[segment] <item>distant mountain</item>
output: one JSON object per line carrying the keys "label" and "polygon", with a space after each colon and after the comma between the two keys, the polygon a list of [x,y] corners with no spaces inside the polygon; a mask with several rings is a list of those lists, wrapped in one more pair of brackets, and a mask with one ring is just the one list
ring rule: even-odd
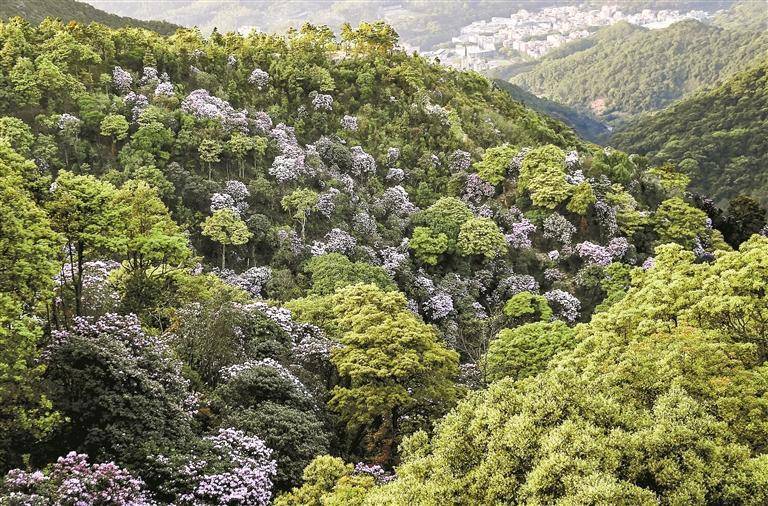
{"label": "distant mountain", "polygon": [[[362,21],[384,20],[395,28],[403,41],[426,50],[449,41],[460,32],[460,28],[475,21],[498,16],[508,16],[522,8],[532,11],[548,6],[562,5],[562,0],[449,0],[437,2],[417,0],[230,0],[219,2],[200,0],[86,0],[92,5],[110,12],[146,19],[154,19],[160,16],[165,20],[187,26],[198,26],[206,33],[216,28],[220,31],[233,31],[243,27],[254,26],[265,32],[279,32],[291,27],[299,27],[304,23],[325,24],[336,30],[345,22],[355,25]],[[593,8],[620,3],[623,11],[634,12],[645,8],[690,10],[701,9],[712,11],[729,7],[733,0],[601,0],[590,0],[583,2]]]}
{"label": "distant mountain", "polygon": [[[513,77],[511,81],[532,93],[570,106],[582,112],[588,112],[609,123],[619,124],[637,114],[660,109],[704,86],[710,86],[744,68],[759,55],[768,50],[768,33],[726,29],[710,24],[689,20],[658,30],[618,25],[599,32],[593,38],[599,40],[590,47],[570,53],[566,49],[544,60],[532,69]],[[590,41],[578,43],[583,47]]]}
{"label": "distant mountain", "polygon": [[511,83],[498,79],[492,80],[497,86],[506,91],[516,100],[538,112],[561,121],[565,123],[572,128],[583,138],[592,142],[599,142],[611,133],[606,125],[583,113],[579,112],[574,109],[559,103],[538,97]]}
{"label": "distant mountain", "polygon": [[21,16],[31,23],[36,24],[48,17],[58,18],[65,22],[73,20],[82,23],[98,22],[113,28],[119,28],[127,26],[133,26],[152,30],[164,35],[172,34],[180,26],[164,21],[147,21],[110,14],[85,3],[72,0],[1,0],[0,5],[0,18],[5,19],[16,16]]}
{"label": "distant mountain", "polygon": [[761,63],[732,77],[719,87],[698,93],[656,113],[639,117],[611,136],[611,144],[622,149],[648,155],[653,163],[676,162],[691,176],[693,188],[720,201],[744,193],[752,194],[764,203],[768,203],[768,95],[768,57],[764,57]]}

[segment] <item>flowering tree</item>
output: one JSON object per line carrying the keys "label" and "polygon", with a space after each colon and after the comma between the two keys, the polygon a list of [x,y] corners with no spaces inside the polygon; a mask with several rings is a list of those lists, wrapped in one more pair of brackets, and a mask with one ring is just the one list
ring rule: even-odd
{"label": "flowering tree", "polygon": [[128,506],[149,506],[153,504],[144,482],[127,471],[111,462],[105,463],[90,463],[88,455],[73,452],[61,457],[44,472],[40,471],[31,472],[18,469],[11,470],[6,476],[0,489],[8,504],[24,504],[99,505],[118,504]]}
{"label": "flowering tree", "polygon": [[127,447],[139,449],[142,445],[180,444],[191,436],[191,420],[184,407],[189,394],[188,383],[181,375],[181,362],[175,358],[165,340],[145,334],[135,314],[125,316],[109,313],[97,319],[80,317],[75,319],[70,330],[54,332],[50,346],[44,351],[56,409],[72,421],[61,434],[59,443],[63,446],[87,452],[97,458],[119,458],[124,462],[140,456],[142,451],[131,453],[122,451]]}

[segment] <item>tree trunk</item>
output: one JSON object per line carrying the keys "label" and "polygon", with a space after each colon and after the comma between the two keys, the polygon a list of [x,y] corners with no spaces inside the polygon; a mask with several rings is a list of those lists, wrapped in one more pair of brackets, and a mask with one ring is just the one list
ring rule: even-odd
{"label": "tree trunk", "polygon": [[222,271],[225,269],[225,265],[226,249],[226,244],[222,244],[222,261],[221,265]]}
{"label": "tree trunk", "polygon": [[76,308],[76,315],[79,316],[82,314],[82,290],[83,268],[83,255],[84,245],[79,241],[77,248],[77,268],[78,276],[75,282]]}

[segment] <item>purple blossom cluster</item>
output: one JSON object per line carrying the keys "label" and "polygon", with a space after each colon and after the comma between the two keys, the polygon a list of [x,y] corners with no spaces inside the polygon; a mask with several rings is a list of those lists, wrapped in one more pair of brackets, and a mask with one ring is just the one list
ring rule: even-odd
{"label": "purple blossom cluster", "polygon": [[364,211],[360,211],[353,216],[352,226],[353,230],[360,236],[365,237],[374,237],[377,233],[377,224],[375,219],[371,215]]}
{"label": "purple blossom cluster", "polygon": [[579,164],[580,160],[579,154],[576,150],[572,150],[567,153],[564,161],[566,170],[571,171],[575,170]]}
{"label": "purple blossom cluster", "polygon": [[312,99],[312,104],[315,110],[322,111],[333,111],[333,104],[334,98],[330,95],[317,93]]}
{"label": "purple blossom cluster", "polygon": [[598,200],[594,205],[595,212],[597,217],[597,220],[602,228],[607,231],[610,236],[615,235],[618,231],[618,226],[616,216],[616,208],[610,205],[603,200]]}
{"label": "purple blossom cluster", "polygon": [[238,61],[236,56],[232,54],[231,54],[227,56],[227,64],[229,67],[233,67],[237,64],[237,60]]}
{"label": "purple blossom cluster", "polygon": [[137,121],[145,109],[149,107],[149,102],[148,98],[144,95],[135,93],[131,91],[122,98],[125,104],[131,107],[133,121]]}
{"label": "purple blossom cluster", "polygon": [[[143,330],[138,317],[134,314],[121,315],[114,313],[108,313],[97,318],[91,317],[76,317],[69,330],[57,330],[52,332],[51,341],[42,353],[45,358],[50,357],[59,349],[66,346],[73,340],[85,340],[91,342],[120,343],[134,362],[136,367],[143,370],[147,378],[158,382],[169,393],[174,393],[182,398],[187,395],[189,383],[181,374],[181,362],[175,359],[165,336],[148,335]],[[159,357],[163,366],[157,367]]]}
{"label": "purple blossom cluster", "polygon": [[281,154],[274,159],[273,163],[268,172],[281,183],[292,181],[298,179],[305,171],[305,153],[298,143],[296,138],[294,129],[280,122],[269,134],[277,143]]}
{"label": "purple blossom cluster", "polygon": [[75,116],[68,113],[62,113],[57,123],[57,127],[62,131],[66,133],[74,133],[78,131],[81,124],[81,120]]}
{"label": "purple blossom cluster", "polygon": [[384,484],[396,479],[394,475],[386,472],[380,465],[369,465],[359,461],[355,466],[354,473],[360,475],[369,475],[373,477],[377,484]]}
{"label": "purple blossom cluster", "polygon": [[340,122],[341,126],[344,130],[353,131],[353,132],[358,130],[358,121],[357,117],[349,115],[344,115]]}
{"label": "purple blossom cluster", "polygon": [[48,504],[65,505],[103,505],[112,504],[124,506],[149,506],[155,504],[151,499],[142,480],[112,462],[91,464],[87,455],[71,452],[58,459],[46,474],[40,471],[28,472],[17,468],[9,471],[3,482],[3,495],[9,502],[0,499],[1,504],[34,505]]}
{"label": "purple blossom cluster", "polygon": [[484,180],[475,173],[471,173],[467,177],[465,186],[463,192],[462,199],[473,204],[478,204],[486,199],[491,197],[495,194],[495,190],[494,186]]}
{"label": "purple blossom cluster", "polygon": [[147,66],[143,68],[142,77],[140,81],[140,84],[144,85],[152,83],[159,80],[159,75],[158,71],[155,67]]}
{"label": "purple blossom cluster", "polygon": [[[110,275],[121,267],[120,262],[96,260],[83,263],[81,284],[82,288],[81,296],[85,306],[94,314],[100,314],[108,312],[120,302],[120,296],[114,285],[109,282]],[[73,286],[75,270],[72,264],[66,263],[54,278],[55,284],[60,287]]]}
{"label": "purple blossom cluster", "polygon": [[513,176],[517,175],[522,167],[522,163],[527,155],[531,150],[532,148],[524,147],[513,157],[509,164],[508,173]]}
{"label": "purple blossom cluster", "polygon": [[304,244],[297,232],[292,229],[282,228],[277,231],[277,240],[281,247],[286,247],[294,255],[298,255],[302,253],[304,249]]}
{"label": "purple blossom cluster", "polygon": [[410,200],[408,193],[401,185],[388,188],[382,195],[379,204],[383,209],[386,212],[394,214],[398,216],[407,216],[415,213],[418,209]]}
{"label": "purple blossom cluster", "polygon": [[319,195],[315,208],[319,213],[327,218],[330,218],[336,206],[336,198],[341,192],[335,188],[330,188]]}
{"label": "purple blossom cluster", "polygon": [[389,147],[387,151],[387,162],[388,164],[392,164],[398,161],[399,158],[401,153],[400,149],[396,147]]}
{"label": "purple blossom cluster", "polygon": [[575,245],[575,249],[578,255],[587,263],[602,266],[607,266],[612,262],[613,256],[611,252],[606,247],[587,241]]}
{"label": "purple blossom cluster", "polygon": [[429,298],[423,305],[425,312],[430,315],[433,320],[438,320],[447,317],[454,309],[453,300],[447,293],[441,292]]}
{"label": "purple blossom cluster", "polygon": [[272,119],[267,113],[262,111],[257,111],[259,112],[254,113],[251,124],[253,125],[254,132],[262,134],[269,134],[272,129],[273,125]]}
{"label": "purple blossom cluster", "polygon": [[231,271],[224,271],[219,274],[222,279],[227,283],[233,286],[240,288],[248,293],[253,297],[261,297],[264,289],[272,276],[272,269],[268,266],[256,266],[248,269],[240,274],[236,274]]}
{"label": "purple blossom cluster", "polygon": [[557,250],[552,250],[547,253],[547,256],[551,261],[555,262],[559,260],[560,256],[560,252]]}
{"label": "purple blossom cluster", "polygon": [[531,235],[536,232],[536,227],[533,223],[526,219],[523,219],[519,222],[513,223],[511,227],[511,233],[505,234],[505,238],[512,248],[521,249],[532,248],[532,242]]}
{"label": "purple blossom cluster", "polygon": [[230,209],[239,215],[239,211],[236,205],[234,198],[230,195],[226,193],[220,193],[216,192],[211,196],[210,203],[210,208],[212,213],[222,209]]}
{"label": "purple blossom cluster", "polygon": [[646,258],[642,265],[642,269],[647,270],[648,270],[654,267],[655,263],[655,258],[652,256],[648,256],[650,257]]}
{"label": "purple blossom cluster", "polygon": [[312,255],[317,256],[334,252],[349,255],[353,253],[358,241],[347,232],[338,228],[334,228],[326,234],[323,241],[314,241],[311,247]]}
{"label": "purple blossom cluster", "polygon": [[451,172],[464,172],[468,170],[471,164],[471,157],[469,153],[463,150],[457,149],[450,155],[449,162]]}
{"label": "purple blossom cluster", "polygon": [[278,155],[274,160],[271,166],[268,170],[269,174],[276,178],[279,183],[285,183],[296,180],[303,171],[304,167],[303,163],[303,159],[282,155]]}
{"label": "purple blossom cluster", "polygon": [[175,95],[173,85],[169,82],[159,82],[156,87],[154,93],[155,97],[173,97]]}
{"label": "purple blossom cluster", "polygon": [[553,240],[563,245],[570,245],[573,235],[576,231],[576,228],[568,220],[558,213],[553,213],[543,222],[543,236],[547,239]]}
{"label": "purple blossom cluster", "polygon": [[[381,266],[386,270],[388,274],[393,275],[398,269],[402,265],[407,261],[409,256],[406,249],[389,246],[384,248],[379,251],[379,255],[381,259]],[[404,240],[405,248],[407,248],[407,240]]]}
{"label": "purple blossom cluster", "polygon": [[361,146],[355,146],[350,149],[352,156],[352,173],[359,178],[360,176],[374,174],[376,171],[376,163],[373,156],[365,152]]}
{"label": "purple blossom cluster", "polygon": [[398,184],[402,182],[405,178],[405,172],[399,168],[393,167],[389,168],[386,177],[387,182],[392,183]]}
{"label": "purple blossom cluster", "polygon": [[627,252],[629,248],[630,244],[627,238],[623,237],[615,237],[610,240],[607,246],[608,251],[609,251],[614,259],[621,259]]}
{"label": "purple blossom cluster", "polygon": [[247,436],[244,432],[230,428],[223,428],[215,435],[204,438],[210,442],[219,459],[221,465],[225,465],[227,469],[209,474],[203,474],[203,470],[208,462],[192,462],[186,465],[192,474],[198,474],[195,479],[196,484],[191,492],[180,497],[177,504],[194,506],[206,504],[237,505],[252,505],[265,506],[270,503],[272,495],[272,479],[276,474],[276,463],[272,458],[272,451],[257,437]]}
{"label": "purple blossom cluster", "polygon": [[272,369],[282,378],[290,383],[300,392],[304,394],[309,395],[304,385],[296,376],[280,363],[271,358],[265,358],[260,360],[250,361],[240,364],[233,365],[225,368],[221,372],[223,381],[227,382],[248,371],[255,368],[267,368]]}
{"label": "purple blossom cluster", "polygon": [[267,72],[259,68],[255,68],[251,73],[248,78],[248,83],[255,85],[258,90],[262,90],[268,85],[270,77]]}
{"label": "purple blossom cluster", "polygon": [[569,293],[559,289],[555,289],[544,293],[544,296],[557,316],[568,323],[573,323],[578,319],[580,310],[580,302],[576,297]]}
{"label": "purple blossom cluster", "polygon": [[551,283],[557,281],[559,281],[565,278],[565,274],[557,268],[549,268],[544,270],[544,279]]}
{"label": "purple blossom cluster", "polygon": [[428,98],[423,101],[423,110],[426,116],[431,117],[437,119],[441,123],[445,125],[449,124],[448,112],[445,108],[438,104],[433,104]]}
{"label": "purple blossom cluster", "polygon": [[211,200],[211,213],[219,210],[227,208],[240,215],[248,209],[249,205],[246,199],[251,195],[245,184],[236,180],[230,180],[225,183],[225,187],[221,193],[217,192],[212,195]]}
{"label": "purple blossom cluster", "polygon": [[493,294],[493,300],[497,303],[503,303],[516,294],[524,292],[538,293],[539,289],[539,284],[533,276],[525,274],[511,274],[500,281]]}
{"label": "purple blossom cluster", "polygon": [[113,84],[120,94],[125,94],[129,92],[131,88],[133,80],[131,74],[127,71],[118,66],[113,68],[112,77]]}
{"label": "purple blossom cluster", "polygon": [[568,183],[572,185],[578,185],[586,181],[586,178],[581,170],[577,169],[571,173],[566,174],[565,178]]}
{"label": "purple blossom cluster", "polygon": [[248,133],[248,124],[247,113],[245,110],[237,111],[226,101],[212,95],[205,89],[198,89],[191,92],[182,102],[181,107],[184,112],[191,114],[198,119],[218,121],[227,131],[239,130],[243,133]]}

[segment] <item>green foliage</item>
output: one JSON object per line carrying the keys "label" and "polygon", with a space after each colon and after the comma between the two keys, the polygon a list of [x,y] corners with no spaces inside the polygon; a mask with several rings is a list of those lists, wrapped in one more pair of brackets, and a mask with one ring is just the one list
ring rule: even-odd
{"label": "green foliage", "polygon": [[104,117],[100,124],[100,133],[105,136],[112,137],[118,141],[124,140],[127,137],[129,129],[129,124],[123,115],[116,114],[112,114]]}
{"label": "green foliage", "polygon": [[[582,139],[592,142],[597,142],[605,137],[609,132],[608,128],[602,123],[596,120],[589,114],[583,113],[557,102],[529,93],[519,86],[500,79],[494,79],[494,84],[510,94],[514,99],[519,101],[534,110],[550,117],[561,121],[576,131]],[[555,56],[553,51],[546,56]],[[496,71],[490,73],[495,74]]]}
{"label": "green foliage", "polygon": [[634,504],[733,502],[758,505],[768,499],[768,485],[763,444],[768,425],[753,415],[768,409],[763,393],[766,379],[763,319],[768,252],[768,239],[754,236],[736,252],[721,253],[713,264],[695,263],[694,255],[676,244],[658,247],[655,266],[646,271],[637,271],[627,295],[589,323],[575,328],[577,346],[554,357],[544,372],[521,381],[504,379],[464,401],[444,419],[432,441],[423,445],[397,469],[398,480],[368,494],[366,504],[408,504],[426,498],[433,502],[450,501],[462,503],[579,503],[587,498]]}
{"label": "green foliage", "polygon": [[459,235],[457,245],[459,253],[465,256],[480,255],[489,260],[494,258],[507,252],[508,247],[506,239],[495,222],[489,218],[471,218],[462,224]]}
{"label": "green foliage", "polygon": [[130,26],[142,28],[164,34],[172,34],[179,26],[163,21],[148,21],[115,15],[96,8],[86,3],[70,0],[27,0],[23,2],[5,3],[0,6],[0,19],[5,19],[16,16],[21,16],[31,23],[39,23],[48,17],[58,18],[66,22],[75,21],[85,26],[90,23],[98,23],[115,28]]}
{"label": "green foliage", "polygon": [[414,219],[414,221],[427,227],[432,231],[431,235],[438,238],[438,242],[441,234],[445,236],[448,242],[447,252],[455,252],[456,245],[461,228],[463,224],[472,218],[473,214],[466,204],[460,200],[454,197],[442,197],[429,207],[417,215]]}
{"label": "green foliage", "polygon": [[431,265],[437,265],[440,255],[447,253],[449,242],[448,237],[442,232],[435,235],[430,227],[416,227],[409,242],[408,246],[414,253],[417,259],[424,263]]}
{"label": "green foliage", "polygon": [[[713,198],[721,204],[729,198],[742,194],[752,194],[765,205],[768,192],[768,176],[765,171],[768,161],[768,147],[764,141],[765,111],[768,107],[768,61],[763,58],[753,63],[751,68],[742,71],[743,63],[736,67],[740,72],[730,77],[721,85],[695,94],[654,115],[640,117],[614,132],[611,142],[619,148],[648,156],[651,162],[659,164],[669,162],[677,164],[691,177],[693,188]],[[732,64],[739,61],[738,55]]]}
{"label": "green foliage", "polygon": [[225,208],[216,211],[203,222],[202,227],[202,233],[212,240],[221,244],[222,248],[221,262],[222,270],[225,266],[226,252],[226,245],[243,245],[252,237],[252,233],[248,230],[247,226],[237,214],[231,208]]}
{"label": "green foliage", "polygon": [[584,216],[587,212],[590,206],[594,204],[597,200],[592,186],[586,181],[575,186],[571,198],[566,207],[568,211]]}
{"label": "green foliage", "polygon": [[[623,23],[602,30],[616,32],[623,30],[619,36],[602,38],[591,47],[566,56],[550,55],[531,70],[512,78],[512,82],[533,93],[575,108],[580,112],[593,114],[603,121],[618,123],[633,115],[663,108],[694,90],[707,86],[742,69],[768,47],[768,38],[762,31],[728,30],[688,19],[659,30],[649,30]],[[676,121],[688,131],[691,125],[678,115]],[[600,39],[599,31],[593,38]]]}
{"label": "green foliage", "polygon": [[29,445],[46,436],[62,421],[60,415],[53,411],[51,401],[45,396],[42,381],[46,366],[39,362],[39,354],[37,345],[41,335],[41,330],[32,319],[23,315],[20,304],[4,293],[0,292],[0,469],[4,470],[21,464],[19,456],[28,451]]}
{"label": "green foliage", "polygon": [[508,145],[503,145],[487,149],[481,161],[474,164],[474,167],[480,177],[492,184],[497,185],[505,179],[507,171],[513,158],[517,153],[516,149]]}
{"label": "green foliage", "polygon": [[329,405],[349,426],[383,432],[385,440],[381,442],[381,451],[387,459],[393,457],[386,452],[393,452],[401,433],[400,417],[408,413],[412,424],[419,425],[421,416],[443,412],[453,403],[457,393],[452,379],[458,372],[458,354],[440,343],[434,330],[407,309],[405,297],[399,292],[386,292],[373,285],[354,285],[337,291],[330,300],[339,325],[344,331],[340,339],[341,347],[332,351],[331,359],[342,379],[342,383],[333,389]]}
{"label": "green foliage", "polygon": [[345,256],[338,253],[330,253],[311,258],[305,265],[305,269],[311,276],[312,287],[309,293],[321,295],[330,295],[337,289],[356,284],[373,284],[384,290],[392,290],[396,288],[388,274],[383,268],[363,262],[353,262]]}
{"label": "green foliage", "polygon": [[532,318],[534,322],[540,320],[547,321],[554,315],[545,297],[526,291],[512,296],[505,304],[503,310],[504,314],[512,318]]}
{"label": "green foliage", "polygon": [[306,468],[303,474],[303,485],[277,498],[275,506],[312,506],[331,505],[340,506],[344,504],[359,504],[364,498],[365,493],[374,486],[374,479],[369,476],[353,474],[354,469],[352,465],[344,463],[342,459],[328,455],[323,455],[314,459]]}
{"label": "green foliage", "polygon": [[301,224],[301,236],[305,238],[305,227],[308,214],[313,210],[318,200],[318,195],[315,191],[305,188],[300,188],[285,196],[281,201],[282,208],[292,213],[292,217]]}
{"label": "green foliage", "polygon": [[546,321],[525,324],[515,328],[502,330],[495,339],[491,341],[485,359],[485,372],[487,381],[495,381],[508,377],[515,379],[521,379],[538,374],[544,370],[551,359],[559,352],[572,349],[576,344],[574,330],[561,321],[547,322]]}
{"label": "green foliage", "polygon": [[544,146],[533,150],[524,157],[518,182],[518,189],[522,192],[527,191],[534,205],[548,209],[554,209],[567,198],[573,191],[573,186],[566,181],[564,164],[565,154],[562,150],[554,146]]}
{"label": "green foliage", "polygon": [[32,306],[52,289],[52,279],[58,268],[57,261],[62,237],[52,231],[50,221],[44,211],[39,208],[28,191],[25,191],[20,169],[25,167],[21,164],[8,165],[0,163],[0,214],[3,218],[0,222],[0,293],[11,295],[18,301]]}
{"label": "green foliage", "polygon": [[688,204],[682,198],[676,197],[661,203],[654,218],[654,227],[662,243],[669,242],[676,242],[687,247],[692,247],[696,238],[704,236],[707,231],[706,223],[707,217],[706,213]]}
{"label": "green foliage", "polygon": [[755,199],[747,195],[741,195],[730,200],[728,208],[728,216],[726,224],[726,239],[732,246],[736,247],[747,239],[752,235],[760,232],[766,225],[766,209],[761,206]]}

